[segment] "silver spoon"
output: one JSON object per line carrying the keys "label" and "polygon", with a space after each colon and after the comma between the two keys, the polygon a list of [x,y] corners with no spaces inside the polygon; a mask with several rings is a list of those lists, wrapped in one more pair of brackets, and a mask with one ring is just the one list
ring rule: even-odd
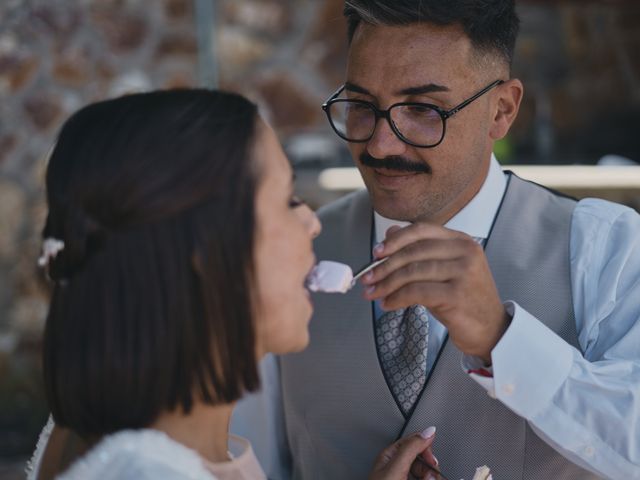
{"label": "silver spoon", "polygon": [[355,285],[358,279],[374,268],[381,264],[385,262],[389,257],[384,257],[384,258],[376,260],[364,266],[355,273],[351,282],[351,289]]}

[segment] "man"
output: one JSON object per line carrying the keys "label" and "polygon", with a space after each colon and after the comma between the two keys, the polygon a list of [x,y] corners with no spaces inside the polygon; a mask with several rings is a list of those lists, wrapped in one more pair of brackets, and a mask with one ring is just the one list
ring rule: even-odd
{"label": "man", "polygon": [[433,424],[438,426],[434,451],[444,474],[451,480],[469,476],[475,466],[489,464],[496,479],[640,479],[640,217],[627,207],[593,199],[577,202],[503,172],[492,155],[493,143],[504,137],[515,120],[523,93],[522,82],[509,76],[518,23],[513,0],[450,1],[446,0],[350,0],[345,7],[350,43],[345,85],[323,106],[336,133],[346,140],[369,193],[357,192],[319,211],[324,231],[316,242],[317,258],[337,260],[358,268],[375,258],[389,257],[346,296],[316,295],[310,346],[305,352],[280,359],[282,408],[294,479],[364,479],[378,451],[395,439]]}

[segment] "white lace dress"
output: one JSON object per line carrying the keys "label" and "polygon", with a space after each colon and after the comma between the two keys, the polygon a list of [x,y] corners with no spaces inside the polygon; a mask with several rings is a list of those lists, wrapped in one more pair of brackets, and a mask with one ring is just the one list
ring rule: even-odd
{"label": "white lace dress", "polygon": [[[229,436],[229,454],[233,460],[222,463],[209,463],[194,451],[173,440],[163,432],[150,429],[141,430],[125,430],[106,436],[85,455],[72,464],[70,468],[56,479],[61,480],[180,480],[184,479],[203,480],[266,480],[266,476],[260,467],[248,441],[237,436]],[[36,480],[47,441],[53,428],[53,422],[50,418],[41,435],[32,459],[27,466],[27,480]]]}

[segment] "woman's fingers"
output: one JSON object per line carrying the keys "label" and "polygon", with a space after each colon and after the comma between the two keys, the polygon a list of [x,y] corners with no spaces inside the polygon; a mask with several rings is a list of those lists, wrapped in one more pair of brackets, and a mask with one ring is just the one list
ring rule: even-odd
{"label": "woman's fingers", "polygon": [[430,448],[433,442],[435,434],[435,427],[431,427],[423,432],[405,437],[397,441],[392,445],[387,448],[379,455],[370,480],[405,480],[413,468],[420,468],[414,465],[417,457]]}

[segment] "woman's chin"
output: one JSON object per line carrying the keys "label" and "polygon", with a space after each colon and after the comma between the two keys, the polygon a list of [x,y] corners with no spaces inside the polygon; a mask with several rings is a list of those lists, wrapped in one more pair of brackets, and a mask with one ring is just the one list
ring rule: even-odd
{"label": "woman's chin", "polygon": [[271,353],[281,355],[293,353],[297,353],[303,351],[308,345],[310,339],[308,329],[306,327],[304,332],[302,332],[294,338],[291,338],[284,344],[279,345],[277,348],[271,349]]}
{"label": "woman's chin", "polygon": [[303,351],[309,344],[309,340],[310,340],[308,332],[308,330],[307,330],[303,340],[300,344],[297,349],[292,352],[293,353]]}

